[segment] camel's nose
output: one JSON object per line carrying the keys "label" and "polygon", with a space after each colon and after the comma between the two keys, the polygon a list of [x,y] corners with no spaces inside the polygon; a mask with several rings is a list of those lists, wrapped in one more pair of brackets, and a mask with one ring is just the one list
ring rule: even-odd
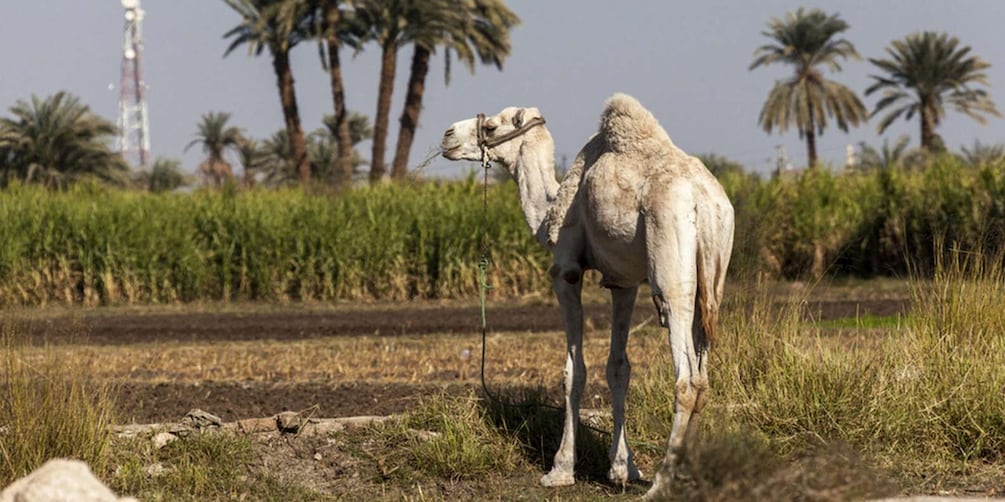
{"label": "camel's nose", "polygon": [[444,134],[444,137],[449,137],[454,135],[454,127],[451,127],[447,129]]}

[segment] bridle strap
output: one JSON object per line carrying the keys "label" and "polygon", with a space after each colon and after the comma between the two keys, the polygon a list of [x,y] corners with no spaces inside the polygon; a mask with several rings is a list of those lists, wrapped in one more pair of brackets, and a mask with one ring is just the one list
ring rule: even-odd
{"label": "bridle strap", "polygon": [[485,114],[481,113],[477,115],[477,136],[479,147],[483,150],[494,147],[523,135],[536,126],[544,125],[545,121],[543,117],[534,117],[524,124],[521,127],[502,135],[490,138],[486,137],[483,125],[486,119]]}

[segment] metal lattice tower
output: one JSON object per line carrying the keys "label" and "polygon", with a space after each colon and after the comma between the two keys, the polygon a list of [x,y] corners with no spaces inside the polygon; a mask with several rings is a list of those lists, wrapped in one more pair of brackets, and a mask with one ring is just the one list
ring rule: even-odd
{"label": "metal lattice tower", "polygon": [[118,124],[119,134],[116,144],[117,149],[131,166],[146,167],[150,159],[150,140],[146,93],[147,86],[142,77],[141,69],[143,46],[141,23],[145,13],[140,7],[140,0],[120,0],[125,12],[124,32],[118,105]]}

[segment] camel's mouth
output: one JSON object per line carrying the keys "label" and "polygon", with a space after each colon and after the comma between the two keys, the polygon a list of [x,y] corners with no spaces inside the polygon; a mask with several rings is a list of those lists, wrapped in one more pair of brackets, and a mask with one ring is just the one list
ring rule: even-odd
{"label": "camel's mouth", "polygon": [[462,144],[458,144],[451,146],[441,145],[440,150],[441,155],[449,159],[456,160],[456,154],[459,149],[464,145]]}

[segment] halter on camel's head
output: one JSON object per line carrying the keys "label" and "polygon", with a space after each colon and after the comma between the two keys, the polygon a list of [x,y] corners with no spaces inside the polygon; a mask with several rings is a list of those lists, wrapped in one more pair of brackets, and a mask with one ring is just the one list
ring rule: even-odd
{"label": "halter on camel's head", "polygon": [[488,150],[525,134],[533,128],[537,126],[545,124],[545,119],[540,116],[533,117],[524,124],[523,120],[524,109],[519,109],[513,119],[513,125],[515,129],[507,133],[490,138],[486,136],[484,124],[486,117],[484,113],[479,113],[477,117],[476,127],[478,144],[481,151],[482,163],[483,167],[488,168]]}

